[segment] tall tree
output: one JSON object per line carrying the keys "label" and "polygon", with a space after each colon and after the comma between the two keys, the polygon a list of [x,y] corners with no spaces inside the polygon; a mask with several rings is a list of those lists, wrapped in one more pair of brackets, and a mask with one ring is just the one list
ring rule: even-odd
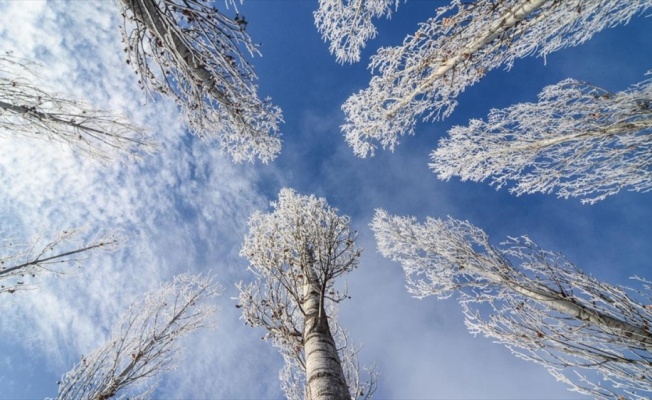
{"label": "tall tree", "polygon": [[543,250],[527,237],[511,238],[499,247],[491,245],[485,232],[469,223],[450,218],[446,220],[430,219],[421,225],[413,218],[390,216],[384,211],[378,210],[372,224],[380,251],[384,256],[401,263],[406,275],[409,291],[417,298],[432,296],[446,298],[457,292],[465,315],[467,327],[474,335],[480,333],[496,339],[521,358],[542,364],[559,380],[566,382],[573,390],[600,398],[649,398],[652,393],[652,323],[651,290],[647,281],[643,292],[605,283],[585,274],[561,255]]}
{"label": "tall tree", "polygon": [[389,18],[392,13],[392,6],[398,7],[400,0],[319,0],[319,8],[314,14],[315,24],[323,39],[329,43],[329,50],[336,58],[338,63],[356,62],[360,60],[360,52],[368,40],[372,39],[377,35],[377,31],[371,19],[385,16]]}
{"label": "tall tree", "polygon": [[17,291],[33,289],[42,275],[49,274],[63,275],[71,267],[79,264],[82,260],[99,251],[109,252],[120,246],[122,240],[114,234],[99,236],[87,241],[81,240],[82,232],[78,230],[70,230],[61,232],[51,239],[36,238],[26,244],[15,240],[4,240],[0,247],[0,293],[8,293],[12,294]]}
{"label": "tall tree", "polygon": [[455,126],[449,132],[449,137],[441,140],[438,149],[432,153],[432,168],[442,180],[458,175],[462,180],[480,181],[490,179],[491,184],[501,188],[512,180],[517,183],[509,190],[516,194],[556,191],[559,197],[579,196],[586,202],[593,203],[624,189],[645,192],[652,188],[652,81],[647,80],[626,91],[613,93],[586,83],[569,79],[545,88],[539,96],[539,102],[518,104],[502,110],[491,110],[487,122],[473,119],[467,127]]}
{"label": "tall tree", "polygon": [[106,162],[118,158],[136,158],[141,151],[151,152],[156,146],[146,136],[144,130],[131,124],[122,116],[95,109],[83,101],[70,99],[46,89],[46,85],[33,70],[39,66],[32,62],[3,53],[0,57],[0,136],[20,135],[32,138],[43,139],[66,145],[86,156]]}
{"label": "tall tree", "polygon": [[287,364],[281,373],[282,387],[288,397],[312,399],[344,399],[370,396],[374,389],[375,375],[367,384],[360,382],[354,353],[350,352],[351,346],[344,346],[347,337],[337,323],[334,306],[349,296],[334,287],[335,279],[357,267],[360,251],[355,242],[356,234],[349,231],[349,217],[337,215],[337,210],[328,206],[325,199],[299,195],[289,189],[281,189],[278,202],[271,203],[274,211],[268,214],[257,212],[252,215],[249,222],[250,231],[240,253],[250,261],[250,268],[257,278],[251,283],[238,285],[240,292],[238,307],[242,308],[246,325],[263,327],[269,332],[263,337],[279,348]]}
{"label": "tall tree", "polygon": [[175,277],[171,282],[161,285],[160,289],[151,292],[134,302],[116,324],[109,339],[96,349],[82,357],[80,362],[70,371],[64,375],[60,383],[57,399],[101,400],[127,394],[142,397],[148,397],[154,387],[148,385],[153,377],[174,368],[175,357],[181,349],[180,339],[202,327],[212,324],[217,308],[209,302],[219,294],[219,289],[210,277],[190,274],[186,273]]}
{"label": "tall tree", "polygon": [[[125,20],[122,26],[127,61],[140,77],[140,84],[149,92],[157,92],[175,99],[191,131],[201,136],[216,136],[226,151],[237,161],[259,159],[265,162],[274,159],[280,150],[281,143],[278,132],[278,125],[282,120],[280,108],[272,105],[269,99],[260,100],[257,93],[256,78],[253,68],[246,59],[246,52],[251,56],[260,53],[245,30],[248,21],[237,13],[234,18],[229,18],[214,7],[212,1],[204,0],[120,0]],[[235,0],[227,0],[227,4],[235,5]]]}
{"label": "tall tree", "polygon": [[634,15],[652,6],[652,0],[625,1],[609,0],[586,1],[580,0],[483,0],[472,2],[453,0],[450,5],[438,9],[435,17],[422,24],[415,34],[407,37],[402,45],[380,49],[372,59],[370,68],[379,73],[372,78],[368,87],[351,96],[342,107],[346,115],[346,122],[342,128],[356,155],[363,157],[373,155],[378,143],[384,148],[392,149],[398,144],[400,135],[413,134],[418,117],[428,120],[447,117],[455,108],[457,96],[469,86],[480,80],[489,70],[502,66],[510,68],[515,60],[533,54],[544,56],[559,49],[580,44],[591,38],[595,33],[612,26],[625,23]]}

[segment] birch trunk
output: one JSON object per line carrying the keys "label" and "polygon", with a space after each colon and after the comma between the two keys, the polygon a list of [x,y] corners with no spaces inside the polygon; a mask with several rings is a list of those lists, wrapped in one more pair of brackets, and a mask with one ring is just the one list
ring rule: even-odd
{"label": "birch trunk", "polygon": [[527,1],[521,4],[517,4],[505,15],[493,23],[487,30],[485,35],[480,37],[473,41],[463,48],[455,55],[450,58],[428,76],[411,92],[406,96],[398,100],[386,113],[386,118],[390,118],[409,103],[417,96],[430,88],[434,83],[448,72],[477,52],[505,32],[512,28],[544,5],[548,0],[538,0],[534,1]]}
{"label": "birch trunk", "polygon": [[218,138],[222,146],[236,161],[260,159],[264,162],[274,159],[281,149],[281,142],[278,136],[278,125],[282,120],[281,109],[271,104],[270,99],[260,99],[257,93],[256,76],[252,66],[245,58],[245,52],[252,56],[260,53],[245,30],[246,21],[237,14],[233,19],[221,13],[208,2],[203,0],[119,0],[126,18],[123,36],[127,61],[140,77],[141,87],[149,92],[157,92],[175,99],[191,132],[201,137],[213,136]]}
{"label": "birch trunk", "polygon": [[215,86],[211,73],[206,70],[196,58],[191,50],[184,43],[177,33],[170,29],[160,17],[160,12],[155,3],[151,0],[121,0],[124,5],[132,11],[135,17],[139,20],[154,34],[164,43],[168,43],[170,49],[174,50],[178,59],[177,61],[182,61],[192,71],[193,77],[203,85],[211,88],[210,92],[214,95],[216,99],[226,107],[232,107],[233,103],[220,91]]}
{"label": "birch trunk", "polygon": [[[595,326],[599,326],[622,332],[624,336],[639,341],[642,347],[648,351],[652,351],[652,334],[645,327],[634,325],[618,318],[606,314],[580,303],[572,297],[568,297],[563,294],[549,288],[541,289],[535,289],[538,285],[533,281],[518,282],[509,280],[499,275],[471,266],[469,269],[471,273],[481,277],[500,286],[507,287],[525,297],[545,305],[549,308],[569,316],[578,320],[583,321]],[[467,268],[468,265],[459,264]]]}
{"label": "birch trunk", "polygon": [[280,350],[286,365],[280,372],[281,388],[289,400],[333,400],[367,398],[375,391],[376,373],[371,369],[369,383],[360,380],[360,368],[356,356],[357,350],[352,346],[337,319],[337,304],[349,296],[334,287],[334,280],[357,266],[360,250],[355,244],[356,234],[349,229],[350,218],[337,215],[337,210],[328,206],[325,199],[312,196],[300,196],[290,189],[285,188],[280,191],[278,202],[272,202],[273,212],[265,214],[256,211],[249,219],[249,231],[240,254],[249,260],[251,271],[257,276],[254,282],[237,284],[240,294],[236,307],[242,309],[246,325],[265,328],[268,332],[262,337]]}
{"label": "birch trunk", "polygon": [[305,272],[307,276],[303,287],[304,293],[303,308],[305,313],[303,338],[306,363],[307,399],[312,400],[323,400],[330,399],[334,400],[349,399],[350,395],[335,343],[331,333],[315,273],[311,262]]}

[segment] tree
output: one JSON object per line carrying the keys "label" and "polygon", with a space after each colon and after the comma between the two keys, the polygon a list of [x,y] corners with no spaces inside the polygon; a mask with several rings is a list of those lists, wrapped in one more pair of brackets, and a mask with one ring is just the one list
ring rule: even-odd
{"label": "tree", "polygon": [[458,175],[463,180],[481,181],[490,178],[492,184],[499,188],[513,181],[517,182],[509,191],[517,194],[556,191],[559,197],[579,196],[583,202],[593,203],[624,189],[645,192],[652,189],[652,144],[650,138],[652,131],[652,81],[647,80],[626,91],[613,93],[586,83],[568,79],[544,89],[539,96],[539,102],[518,104],[502,110],[491,110],[487,122],[473,119],[467,127],[455,126],[449,132],[449,137],[441,140],[438,149],[433,152],[431,166],[442,180]]}
{"label": "tree", "polygon": [[[192,132],[201,136],[214,136],[218,138],[222,146],[236,161],[260,159],[264,162],[274,159],[280,150],[281,142],[278,136],[278,125],[282,120],[280,109],[270,103],[269,99],[259,100],[255,83],[256,76],[252,67],[245,58],[245,52],[252,56],[259,53],[257,48],[245,30],[248,21],[238,14],[232,20],[212,6],[212,1],[202,0],[120,0],[125,20],[122,29],[127,61],[140,77],[139,83],[149,92],[160,93],[175,99]],[[233,0],[228,0],[227,4],[235,4]]]}
{"label": "tree", "polygon": [[129,393],[146,398],[154,388],[145,386],[153,377],[174,368],[174,359],[181,348],[180,339],[200,328],[211,324],[217,308],[209,301],[219,294],[219,290],[210,277],[186,273],[175,277],[171,282],[161,285],[160,289],[151,292],[134,302],[116,324],[109,339],[99,347],[88,354],[82,356],[81,361],[70,371],[64,375],[60,383],[57,399],[108,399],[118,395],[126,395],[126,390],[138,388]]}
{"label": "tree", "polygon": [[[646,281],[644,293],[605,283],[585,274],[563,256],[543,250],[527,237],[511,238],[499,247],[491,245],[485,232],[469,223],[450,218],[446,220],[428,218],[422,225],[413,218],[391,216],[379,209],[372,223],[380,252],[385,256],[401,263],[406,275],[409,291],[417,298],[432,296],[446,298],[458,292],[469,332],[495,338],[521,358],[543,364],[557,379],[568,383],[573,390],[600,398],[613,398],[621,396],[641,399],[648,398],[652,392],[652,325],[651,288]],[[612,387],[601,384],[596,372]]]}
{"label": "tree", "polygon": [[37,64],[6,54],[0,56],[0,136],[17,135],[48,140],[66,145],[86,156],[106,162],[119,158],[136,158],[140,151],[150,152],[157,147],[147,138],[144,130],[131,124],[123,117],[93,108],[82,101],[69,99],[46,89],[44,84],[32,70]]}
{"label": "tree", "polygon": [[366,41],[373,38],[377,35],[377,31],[371,19],[385,16],[389,18],[392,12],[392,5],[397,8],[400,0],[319,0],[319,8],[314,14],[315,24],[324,41],[329,42],[329,52],[334,55],[339,63],[356,62],[360,60],[361,49],[365,47]]}
{"label": "tree", "polygon": [[349,231],[349,217],[337,215],[337,210],[328,206],[325,199],[299,195],[289,189],[281,189],[278,202],[271,203],[274,211],[268,214],[254,212],[249,221],[250,230],[240,254],[247,258],[256,280],[248,284],[241,283],[237,286],[240,291],[238,307],[242,308],[243,317],[247,325],[263,327],[268,331],[264,338],[280,349],[287,365],[281,372],[282,387],[288,398],[325,399],[338,399],[370,396],[374,390],[375,373],[371,373],[371,383],[360,383],[354,350],[346,342],[346,336],[337,322],[334,306],[349,296],[333,287],[336,278],[356,268],[361,251],[355,244],[356,234]]}
{"label": "tree", "polygon": [[628,1],[604,0],[587,2],[580,0],[559,1],[555,0],[505,0],[466,2],[455,0],[450,5],[439,8],[435,17],[422,24],[415,34],[407,37],[401,46],[381,48],[372,59],[370,68],[379,74],[373,76],[368,87],[351,96],[342,107],[346,116],[346,122],[342,127],[347,141],[357,156],[365,157],[374,154],[377,142],[383,147],[392,150],[398,144],[400,135],[413,134],[417,118],[421,116],[426,120],[445,118],[454,110],[457,96],[469,86],[480,80],[489,70],[502,66],[510,68],[515,60],[533,54],[544,56],[562,48],[581,44],[603,29],[627,22],[634,15],[652,6],[651,0]]}
{"label": "tree", "polygon": [[114,250],[121,245],[122,240],[114,234],[99,235],[95,238],[87,241],[81,241],[82,230],[69,230],[61,232],[48,241],[38,237],[27,243],[20,243],[13,240],[5,240],[0,247],[0,293],[7,293],[12,294],[21,290],[28,290],[34,288],[37,277],[49,273],[60,275],[65,274],[66,269],[78,264],[85,258],[96,252],[102,251],[107,252]]}

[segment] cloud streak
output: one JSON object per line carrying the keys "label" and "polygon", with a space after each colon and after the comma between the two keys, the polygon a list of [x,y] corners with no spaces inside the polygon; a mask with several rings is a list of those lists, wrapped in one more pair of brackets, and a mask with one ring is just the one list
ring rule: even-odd
{"label": "cloud streak", "polygon": [[[0,317],[3,334],[19,347],[6,351],[5,362],[11,365],[21,363],[26,351],[29,359],[45,357],[47,372],[56,375],[65,372],[79,357],[104,339],[120,311],[139,294],[154,288],[178,272],[215,270],[217,281],[231,281],[241,273],[236,251],[245,233],[241,223],[264,200],[254,191],[257,175],[250,165],[234,165],[219,149],[215,141],[204,141],[188,136],[178,121],[178,111],[172,102],[148,98],[139,90],[133,73],[123,64],[119,30],[119,11],[112,2],[54,2],[29,2],[24,4],[3,3],[0,25],[4,27],[0,36],[16,56],[29,58],[48,66],[39,74],[52,88],[72,96],[85,98],[99,108],[111,109],[128,115],[134,123],[147,126],[162,144],[162,150],[139,163],[102,165],[72,152],[68,148],[47,142],[13,137],[0,140],[0,183],[5,194],[0,208],[4,234],[25,239],[40,232],[55,232],[72,227],[86,226],[90,232],[118,230],[129,239],[124,249],[114,254],[88,259],[81,270],[71,271],[67,279],[46,279],[35,291],[2,299],[7,310]],[[169,376],[172,380],[199,373],[223,351],[212,346],[192,356],[205,360],[187,366],[182,374]],[[15,390],[3,395],[19,398],[28,389],[14,385]],[[214,334],[197,339],[202,343],[221,338]],[[227,358],[237,356],[227,350]]]}

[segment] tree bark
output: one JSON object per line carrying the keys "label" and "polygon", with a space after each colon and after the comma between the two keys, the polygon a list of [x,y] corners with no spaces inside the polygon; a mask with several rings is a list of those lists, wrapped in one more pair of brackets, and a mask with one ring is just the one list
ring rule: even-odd
{"label": "tree bark", "polygon": [[546,288],[546,290],[536,289],[536,282],[527,282],[523,283],[506,279],[498,274],[486,271],[476,267],[469,268],[482,277],[492,282],[503,285],[520,294],[563,314],[568,315],[578,320],[587,322],[592,325],[599,327],[614,329],[623,332],[624,336],[631,338],[639,342],[642,348],[652,352],[652,334],[646,328],[634,325],[626,321],[606,315],[598,310],[588,307],[579,303],[571,297],[567,299],[560,293],[550,288]]}
{"label": "tree bark", "polygon": [[305,270],[307,276],[304,279],[304,288],[303,308],[305,313],[303,338],[306,361],[306,373],[307,391],[306,400],[340,400],[350,398],[348,388],[334,340],[332,336],[322,301],[323,297],[311,262]]}
{"label": "tree bark", "polygon": [[398,99],[386,113],[386,118],[392,118],[400,109],[404,107],[418,95],[428,90],[431,85],[438,79],[457,65],[476,52],[506,31],[512,28],[518,23],[543,6],[548,0],[537,0],[531,1],[527,0],[522,3],[515,6],[501,18],[496,21],[487,29],[486,34],[469,43],[464,47],[455,55],[451,57],[428,76],[410,93],[402,98]]}
{"label": "tree bark", "polygon": [[215,86],[215,82],[210,72],[205,69],[198,61],[191,50],[186,45],[176,32],[172,31],[160,17],[160,11],[155,3],[151,0],[121,0],[124,5],[133,12],[135,18],[136,18],[148,28],[150,32],[160,39],[162,43],[171,43],[171,49],[177,54],[177,61],[183,61],[191,71],[194,78],[201,82],[201,84],[210,88],[210,92],[216,97],[216,99],[226,107],[233,107],[233,103],[219,90]]}

